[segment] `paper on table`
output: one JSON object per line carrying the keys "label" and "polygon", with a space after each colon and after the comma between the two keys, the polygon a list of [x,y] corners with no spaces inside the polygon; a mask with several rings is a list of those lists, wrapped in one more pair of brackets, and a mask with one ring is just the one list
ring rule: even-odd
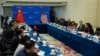
{"label": "paper on table", "polygon": [[24,33],[29,31],[25,30],[24,29]]}
{"label": "paper on table", "polygon": [[31,38],[31,40],[36,41],[34,38]]}
{"label": "paper on table", "polygon": [[49,46],[50,48],[54,48],[54,45],[50,44]]}
{"label": "paper on table", "polygon": [[38,55],[41,56],[45,56],[45,52],[41,50],[40,51],[39,53],[38,51]]}

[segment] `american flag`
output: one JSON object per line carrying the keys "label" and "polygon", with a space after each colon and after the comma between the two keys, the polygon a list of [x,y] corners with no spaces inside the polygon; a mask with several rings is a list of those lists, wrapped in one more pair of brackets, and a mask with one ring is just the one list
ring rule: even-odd
{"label": "american flag", "polygon": [[47,16],[44,12],[41,16],[41,21],[44,25],[45,24],[48,22]]}

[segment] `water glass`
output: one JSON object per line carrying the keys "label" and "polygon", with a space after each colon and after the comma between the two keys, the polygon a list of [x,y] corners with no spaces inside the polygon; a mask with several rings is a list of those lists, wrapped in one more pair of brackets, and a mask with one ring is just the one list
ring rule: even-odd
{"label": "water glass", "polygon": [[37,33],[35,32],[34,31],[33,36],[37,36]]}
{"label": "water glass", "polygon": [[43,41],[42,40],[43,46],[47,46],[47,42],[44,40]]}
{"label": "water glass", "polygon": [[40,42],[41,40],[40,36],[39,38],[38,36],[37,42]]}
{"label": "water glass", "polygon": [[52,49],[50,55],[51,56],[56,56],[56,54],[54,49]]}

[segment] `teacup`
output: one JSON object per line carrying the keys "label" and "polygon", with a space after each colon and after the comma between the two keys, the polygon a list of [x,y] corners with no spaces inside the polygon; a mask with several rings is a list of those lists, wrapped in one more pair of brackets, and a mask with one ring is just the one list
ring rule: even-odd
{"label": "teacup", "polygon": [[33,36],[37,36],[37,33],[35,32],[34,31]]}

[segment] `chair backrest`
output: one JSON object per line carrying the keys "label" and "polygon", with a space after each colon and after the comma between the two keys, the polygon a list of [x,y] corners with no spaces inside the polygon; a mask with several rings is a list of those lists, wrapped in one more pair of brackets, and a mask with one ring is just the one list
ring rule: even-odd
{"label": "chair backrest", "polygon": [[95,31],[96,36],[97,35],[100,35],[100,27],[97,27]]}

